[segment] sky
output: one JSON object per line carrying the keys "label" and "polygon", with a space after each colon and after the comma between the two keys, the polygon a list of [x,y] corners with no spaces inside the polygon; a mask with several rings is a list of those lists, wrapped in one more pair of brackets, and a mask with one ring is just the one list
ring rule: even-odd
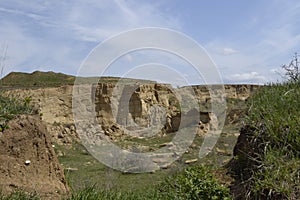
{"label": "sky", "polygon": [[[120,33],[134,29],[148,27],[156,27],[169,29],[182,33],[191,38],[204,48],[217,67],[225,83],[257,83],[262,84],[281,80],[281,66],[290,62],[295,52],[300,52],[300,0],[254,0],[250,1],[232,0],[212,0],[208,1],[202,0],[90,0],[83,1],[77,0],[29,0],[25,1],[13,0],[0,0],[0,63],[3,70],[1,77],[13,71],[32,72],[36,70],[61,72],[68,74],[77,75],[80,67],[92,50],[104,41]],[[132,52],[114,63],[114,67],[107,71],[107,75],[116,76],[122,76],[130,70],[126,66],[140,66],[144,63],[154,62],[177,67],[188,73],[194,73],[190,70],[186,70],[189,66],[178,60],[176,56],[150,50],[146,50],[139,52]],[[172,60],[172,62],[163,62],[167,60]]]}

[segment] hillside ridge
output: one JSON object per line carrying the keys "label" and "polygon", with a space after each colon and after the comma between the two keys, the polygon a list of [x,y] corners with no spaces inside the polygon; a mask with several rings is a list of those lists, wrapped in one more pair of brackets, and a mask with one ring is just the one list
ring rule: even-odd
{"label": "hillside ridge", "polygon": [[[3,88],[23,88],[30,87],[28,88],[53,87],[57,87],[67,85],[74,85],[74,83],[82,82],[83,83],[91,83],[95,82],[95,78],[99,82],[111,83],[115,83],[121,80],[127,83],[132,83],[136,82],[150,84],[148,83],[154,84],[158,83],[157,81],[142,79],[130,78],[116,77],[112,76],[90,77],[78,77],[71,75],[65,74],[60,72],[46,71],[38,71],[38,70],[31,73],[23,72],[11,72],[4,77],[0,79],[0,86]],[[201,84],[192,85],[183,86],[180,88],[189,87],[202,86]],[[223,84],[226,85],[258,85],[256,84]],[[162,82],[158,84],[163,84]]]}

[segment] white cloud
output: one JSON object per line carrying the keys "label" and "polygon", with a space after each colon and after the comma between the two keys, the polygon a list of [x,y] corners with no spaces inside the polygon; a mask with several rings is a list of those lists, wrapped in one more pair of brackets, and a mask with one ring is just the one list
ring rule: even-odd
{"label": "white cloud", "polygon": [[229,74],[228,79],[234,82],[243,83],[262,83],[266,81],[267,80],[265,76],[261,75],[257,72],[248,72],[250,73],[234,74],[230,75]]}
{"label": "white cloud", "polygon": [[227,47],[223,49],[223,55],[231,55],[237,53],[237,50],[230,48]]}

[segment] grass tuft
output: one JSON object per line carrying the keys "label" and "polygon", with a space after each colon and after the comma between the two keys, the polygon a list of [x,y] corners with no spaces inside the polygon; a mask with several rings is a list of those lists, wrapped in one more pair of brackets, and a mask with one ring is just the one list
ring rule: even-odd
{"label": "grass tuft", "polygon": [[21,101],[14,98],[9,98],[1,96],[1,93],[0,96],[0,131],[2,131],[7,128],[8,128],[7,123],[9,120],[13,119],[16,115],[23,114],[31,114],[33,113],[33,109],[31,105],[30,104],[31,98],[29,97],[26,98]]}
{"label": "grass tuft", "polygon": [[159,190],[161,195],[167,199],[184,199],[195,200],[199,199],[218,200],[227,200],[232,199],[228,188],[220,183],[217,179],[213,174],[211,168],[206,166],[200,165],[199,166],[195,166],[184,169],[183,171],[175,175],[168,178],[162,183],[159,186]]}
{"label": "grass tuft", "polygon": [[18,190],[16,191],[15,191],[10,194],[7,195],[3,194],[0,190],[0,200],[39,200],[41,199],[37,193],[33,192],[30,193],[23,190]]}

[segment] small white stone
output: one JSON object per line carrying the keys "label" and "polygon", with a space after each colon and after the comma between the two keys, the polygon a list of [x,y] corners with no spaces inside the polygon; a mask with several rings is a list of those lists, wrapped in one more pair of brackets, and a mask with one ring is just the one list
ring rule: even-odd
{"label": "small white stone", "polygon": [[53,143],[52,147],[55,148],[55,145]]}
{"label": "small white stone", "polygon": [[26,160],[25,163],[25,165],[28,165],[32,162],[30,160]]}

